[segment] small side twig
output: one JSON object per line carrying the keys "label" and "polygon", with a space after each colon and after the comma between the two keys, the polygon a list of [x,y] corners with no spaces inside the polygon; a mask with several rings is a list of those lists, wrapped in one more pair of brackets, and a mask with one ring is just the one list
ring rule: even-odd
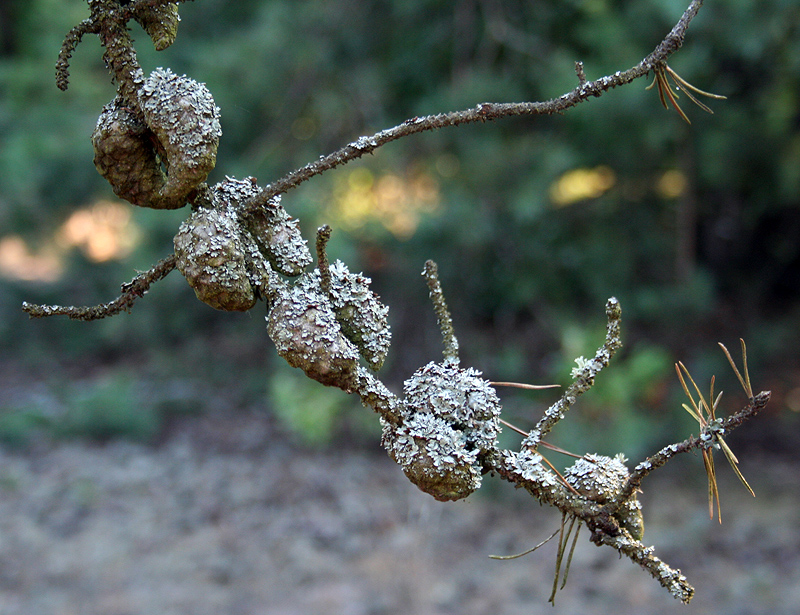
{"label": "small side twig", "polygon": [[68,90],[69,80],[69,66],[72,55],[85,34],[91,33],[96,34],[99,32],[100,26],[96,19],[92,18],[82,21],[67,34],[61,48],[56,65],[56,81],[57,87],[63,91]]}
{"label": "small side twig", "polygon": [[575,61],[575,69],[580,85],[584,85],[586,83],[587,79],[585,74],[584,65],[582,61]]}
{"label": "small side twig", "polygon": [[455,335],[451,316],[446,303],[438,276],[438,268],[435,262],[428,260],[425,264],[425,268],[423,274],[426,279],[430,295],[441,331],[443,339],[444,348],[443,353],[445,360],[457,364],[459,361],[459,346],[458,341]]}
{"label": "small side twig", "polygon": [[327,256],[326,249],[327,244],[330,239],[332,231],[330,226],[326,224],[317,229],[316,244],[316,249],[318,261],[318,266],[320,273],[320,285],[322,289],[326,294],[330,294],[331,284],[331,277],[329,261]]}
{"label": "small side twig", "polygon": [[172,254],[160,261],[148,271],[139,274],[129,282],[121,285],[122,294],[111,302],[94,306],[83,307],[33,304],[23,301],[22,309],[32,318],[39,318],[58,315],[65,315],[71,319],[76,320],[90,321],[112,316],[124,311],[128,311],[136,300],[144,295],[152,284],[160,280],[170,273],[176,266],[176,256]]}
{"label": "small side twig", "polygon": [[610,359],[622,344],[620,335],[621,308],[618,300],[612,296],[606,303],[607,331],[604,343],[597,351],[593,359],[586,361],[574,371],[572,384],[568,387],[560,399],[549,408],[523,443],[524,446],[537,447],[542,439],[563,417],[565,412],[576,402],[577,398],[591,388],[598,373],[609,364]]}
{"label": "small side twig", "polygon": [[686,605],[690,602],[694,594],[695,590],[686,577],[679,569],[673,569],[655,555],[653,547],[647,547],[640,541],[632,539],[626,531],[614,536],[600,532],[592,532],[591,541],[598,545],[608,545],[638,564],[645,570],[676,598]]}
{"label": "small side twig", "polygon": [[[637,465],[632,472],[625,486],[613,503],[606,506],[610,509],[617,502],[623,501],[632,495],[640,486],[645,477],[655,470],[664,465],[672,458],[679,454],[689,452],[696,449],[701,448],[707,444],[704,440],[699,437],[691,436],[682,442],[669,445],[663,448]],[[734,414],[720,421],[721,429],[728,432],[754,417],[769,404],[771,391],[763,391],[750,399],[747,405]]]}

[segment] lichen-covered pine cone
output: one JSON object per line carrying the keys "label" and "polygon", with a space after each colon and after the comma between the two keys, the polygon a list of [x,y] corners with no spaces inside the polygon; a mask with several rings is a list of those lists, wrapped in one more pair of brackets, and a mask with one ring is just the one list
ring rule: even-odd
{"label": "lichen-covered pine cone", "polygon": [[353,342],[371,369],[377,370],[382,367],[390,346],[391,336],[388,320],[389,307],[380,302],[379,298],[369,287],[371,280],[363,275],[351,273],[344,263],[338,260],[330,267],[331,280],[330,299],[337,318],[346,337]]}
{"label": "lichen-covered pine cone", "polygon": [[192,191],[203,182],[216,163],[216,154],[221,132],[219,112],[208,89],[203,85],[185,76],[177,76],[169,70],[158,68],[146,79],[137,93],[142,116],[127,107],[121,96],[104,107],[92,137],[95,153],[94,162],[100,174],[108,180],[117,195],[135,205],[158,209],[174,209],[183,207]]}
{"label": "lichen-covered pine cone", "polygon": [[[578,460],[564,472],[564,479],[582,495],[595,502],[603,504],[614,499],[620,494],[630,475],[621,455],[617,455],[613,458],[596,454],[588,454]],[[623,528],[627,530],[635,540],[639,540],[643,537],[644,527],[640,503],[634,495],[623,503],[614,516]]]}
{"label": "lichen-covered pine cone", "polygon": [[204,181],[216,162],[216,154],[221,134],[219,112],[209,91],[204,85],[184,76],[178,76],[168,69],[157,69],[152,72],[140,90],[140,102],[145,121],[163,149],[167,168],[167,179],[154,200],[171,204],[182,202],[197,185]]}
{"label": "lichen-covered pine cone", "polygon": [[92,141],[95,153],[94,162],[100,174],[108,180],[117,196],[131,203],[145,206],[166,182],[152,139],[152,133],[136,115],[124,105],[121,98],[117,97],[103,108],[92,136]]}
{"label": "lichen-covered pine cone", "polygon": [[231,311],[247,311],[255,305],[256,295],[251,284],[246,265],[246,249],[241,240],[236,223],[226,210],[199,208],[182,223],[174,239],[174,244],[178,268],[192,287],[200,300],[217,309]]}
{"label": "lichen-covered pine cone", "polygon": [[[262,253],[274,270],[288,276],[298,276],[311,264],[312,259],[306,240],[302,237],[298,221],[290,216],[280,203],[280,195],[269,200],[265,206],[256,212],[243,216],[243,227],[253,238]],[[243,180],[228,178],[212,187],[213,198],[215,203],[232,207],[236,209],[249,199],[261,193],[255,178],[248,177]]]}
{"label": "lichen-covered pine cone", "polygon": [[482,472],[480,461],[481,455],[496,447],[496,439],[499,432],[500,403],[494,389],[473,368],[463,369],[454,363],[431,363],[417,371],[404,385],[405,398],[402,403],[403,411],[396,425],[383,421],[382,443],[392,458],[401,465],[406,476],[423,491],[442,501],[458,500],[466,497],[480,487]]}
{"label": "lichen-covered pine cone", "polygon": [[247,220],[247,227],[258,243],[262,251],[274,268],[281,273],[288,276],[298,276],[312,263],[312,258],[306,242],[301,235],[298,220],[291,217],[281,205],[279,196],[270,200],[263,209],[249,216]]}
{"label": "lichen-covered pine cone", "polygon": [[301,369],[311,378],[325,385],[338,387],[348,392],[354,390],[357,383],[358,351],[348,339],[343,335],[329,302],[309,276],[305,276],[292,286],[286,286],[280,296],[273,304],[267,318],[267,330],[279,353],[290,365]]}

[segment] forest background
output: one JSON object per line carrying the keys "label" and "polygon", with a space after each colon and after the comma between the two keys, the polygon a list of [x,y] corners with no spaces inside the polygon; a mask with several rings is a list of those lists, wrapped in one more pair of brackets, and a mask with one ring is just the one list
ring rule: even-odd
{"label": "forest background", "polygon": [[[638,81],[554,117],[518,118],[418,135],[383,147],[376,154],[316,178],[285,195],[283,203],[310,241],[321,223],[333,226],[329,254],[368,276],[389,309],[394,343],[381,377],[397,391],[412,371],[441,355],[441,340],[420,273],[425,259],[435,259],[455,322],[463,364],[477,367],[491,380],[565,384],[575,356],[592,354],[603,337],[605,300],[616,295],[623,306],[623,348],[592,390],[553,434],[552,442],[577,452],[624,453],[634,460],[697,429],[685,411],[672,363],[681,359],[700,382],[716,373],[725,411],[738,409],[744,400],[716,342],[735,348],[745,338],[754,388],[773,391],[767,412],[727,438],[765,507],[795,482],[800,433],[800,6],[792,0],[706,2],[669,65],[690,82],[729,99],[712,102],[713,116],[685,103],[691,126],[661,107],[657,93]],[[156,285],[126,314],[89,324],[59,318],[30,321],[20,309],[22,302],[92,305],[117,297],[120,285],[172,251],[172,237],[188,210],[151,211],[120,203],[93,167],[90,138],[101,107],[114,96],[96,38],[89,36],[72,57],[70,90],[55,88],[53,67],[64,34],[88,14],[83,0],[11,0],[0,4],[0,441],[6,469],[32,452],[47,460],[64,440],[106,444],[134,440],[166,457],[175,432],[204,433],[205,441],[230,437],[225,431],[203,428],[205,417],[241,417],[273,446],[290,434],[293,450],[310,454],[309,474],[321,472],[314,455],[345,451],[380,456],[377,419],[341,391],[323,388],[283,362],[272,349],[259,305],[247,314],[220,313],[201,303],[177,271]],[[589,80],[630,67],[652,50],[686,7],[678,0],[524,2],[515,0],[403,1],[202,0],[182,5],[179,37],[170,49],[156,54],[144,33],[132,26],[145,73],[161,65],[206,83],[222,111],[223,136],[211,182],[254,175],[262,185],[357,138],[419,116],[492,102],[547,100],[576,86],[575,61],[582,61]],[[748,536],[731,531],[726,563],[761,553],[780,579],[798,578],[798,528],[782,510],[797,511],[792,499],[757,515],[764,524],[779,517],[769,551],[758,551]],[[536,421],[549,396],[503,391],[504,417],[525,428]],[[692,487],[691,515],[705,516],[705,479],[698,459],[688,459],[674,475]],[[798,588],[777,590],[767,574],[763,612],[779,613]],[[77,481],[55,500],[54,510],[72,510]],[[9,468],[1,477],[5,507],[18,480]],[[729,614],[752,605],[711,596]],[[748,494],[728,482],[722,505]],[[178,474],[187,485],[204,477],[189,466]],[[753,586],[729,575],[738,592]],[[521,595],[521,612],[529,612],[530,595]],[[20,562],[31,555],[29,545],[20,544]],[[520,568],[532,583],[542,575]],[[3,561],[17,558],[6,543]],[[707,574],[726,569],[716,560]],[[28,569],[43,569],[34,556]],[[458,528],[459,511],[447,522]]]}
{"label": "forest background", "polygon": [[[604,299],[615,294],[623,304],[625,350],[584,404],[572,430],[557,433],[565,447],[621,450],[634,457],[684,433],[692,420],[681,409],[672,363],[682,360],[704,378],[715,372],[726,389],[734,382],[715,343],[747,340],[751,367],[760,388],[774,391],[768,415],[734,436],[775,453],[796,449],[800,380],[800,10],[794,2],[739,0],[705,6],[671,65],[689,81],[728,97],[711,116],[690,108],[691,126],[660,107],[656,93],[634,84],[556,117],[519,118],[413,136],[286,194],[284,206],[301,221],[307,239],[325,222],[335,229],[329,252],[374,279],[374,287],[389,306],[395,342],[384,372],[398,386],[413,370],[438,355],[439,337],[419,273],[425,258],[437,260],[462,342],[463,360],[493,379],[540,383],[565,381],[574,356],[590,353],[602,336]],[[0,331],[4,374],[0,438],[25,442],[33,433],[116,435],[153,440],[174,414],[200,412],[211,404],[276,410],[299,438],[315,442],[375,435],[374,420],[341,392],[322,389],[285,366],[272,350],[257,309],[245,315],[220,313],[194,300],[192,291],[177,273],[158,285],[129,314],[91,324],[63,320],[29,321],[19,308],[23,300],[88,306],[115,298],[120,284],[172,251],[172,236],[187,211],[147,211],[119,203],[93,167],[90,134],[102,105],[114,94],[91,36],[73,59],[71,87],[65,94],[53,86],[53,62],[64,33],[87,13],[80,0],[5,2],[0,10]],[[682,7],[677,1],[539,3],[510,1],[315,2],[204,0],[184,7],[178,44],[161,53],[139,44],[144,71],[163,65],[207,83],[222,111],[223,139],[212,183],[226,176],[256,176],[262,185],[352,140],[415,116],[470,107],[482,101],[546,100],[573,89],[578,59],[591,79],[635,64],[668,31]],[[505,410],[529,418],[533,398],[508,396]]]}

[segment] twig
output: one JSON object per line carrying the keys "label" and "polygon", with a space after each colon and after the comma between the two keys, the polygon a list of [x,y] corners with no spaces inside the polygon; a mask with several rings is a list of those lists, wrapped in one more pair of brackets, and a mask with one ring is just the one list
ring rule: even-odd
{"label": "twig", "polygon": [[592,97],[598,97],[613,88],[624,85],[646,75],[681,47],[688,27],[702,5],[704,0],[693,0],[671,31],[652,53],[635,66],[625,71],[620,71],[593,81],[582,82],[573,90],[559,97],[542,102],[498,103],[489,102],[481,103],[471,109],[411,118],[392,128],[383,130],[371,136],[363,136],[338,150],[302,167],[267,185],[260,193],[243,204],[244,211],[261,209],[275,196],[282,194],[317,175],[373,152],[383,145],[410,135],[441,128],[523,115],[550,115],[563,112]]}
{"label": "twig", "polygon": [[433,303],[439,326],[442,334],[444,347],[443,353],[445,360],[457,364],[459,361],[459,346],[458,341],[455,335],[451,317],[446,303],[438,276],[438,268],[435,262],[428,260],[425,264],[424,275],[428,284],[430,297]]}
{"label": "twig", "polygon": [[597,374],[608,365],[611,358],[617,349],[621,347],[620,331],[621,309],[619,301],[613,297],[608,300],[606,305],[607,325],[607,331],[604,343],[597,351],[595,357],[591,360],[585,361],[583,365],[576,370],[573,382],[566,390],[560,399],[549,408],[523,443],[526,446],[536,447],[544,436],[563,418],[564,414],[576,401],[579,396],[590,389]]}
{"label": "twig", "polygon": [[694,589],[679,569],[674,569],[655,556],[653,547],[646,547],[639,541],[632,539],[626,531],[615,536],[600,532],[593,532],[591,539],[595,544],[611,546],[639,565],[645,570],[675,597],[685,604],[690,602],[694,594]]}
{"label": "twig", "polygon": [[146,293],[150,286],[170,273],[176,266],[176,256],[172,254],[157,263],[153,268],[136,276],[129,282],[121,285],[122,294],[116,299],[108,303],[87,307],[83,307],[33,304],[23,301],[22,309],[32,318],[39,318],[58,315],[65,315],[75,320],[91,321],[115,315],[123,311],[128,311],[135,301]]}
{"label": "twig", "polygon": [[[69,65],[72,54],[84,35],[90,33],[101,35],[104,27],[113,29],[120,28],[124,30],[127,23],[136,13],[149,8],[154,8],[172,3],[176,4],[193,1],[194,0],[136,0],[120,7],[118,2],[114,3],[115,8],[110,8],[106,5],[90,4],[92,15],[70,30],[66,36],[61,48],[56,65],[56,82],[58,89],[67,90],[69,83]],[[108,37],[100,36],[104,46],[109,42]],[[120,34],[125,38],[129,38],[125,32],[117,30],[116,34]],[[128,46],[132,49],[131,41],[127,40]],[[121,53],[126,54],[125,49],[120,49]]]}
{"label": "twig", "polygon": [[[673,457],[679,454],[689,452],[707,445],[707,443],[699,437],[691,436],[684,441],[666,446],[656,453],[637,465],[632,472],[625,486],[614,502],[610,502],[606,507],[610,511],[619,502],[623,502],[639,488],[644,478],[654,470],[664,465]],[[746,406],[734,414],[721,421],[721,430],[729,432],[755,416],[766,407],[771,395],[771,391],[764,391],[751,398]]]}
{"label": "twig", "polygon": [[318,268],[320,272],[320,285],[325,294],[329,296],[331,289],[331,278],[330,267],[326,251],[326,247],[331,235],[331,228],[328,224],[318,227],[316,239],[316,249],[318,261]]}

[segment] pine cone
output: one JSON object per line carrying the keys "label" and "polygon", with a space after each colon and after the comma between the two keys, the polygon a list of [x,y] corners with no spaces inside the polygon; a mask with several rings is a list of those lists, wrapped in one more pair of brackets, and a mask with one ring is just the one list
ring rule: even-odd
{"label": "pine cone", "polygon": [[287,288],[273,305],[268,316],[268,334],[273,341],[279,354],[291,365],[301,369],[311,378],[329,386],[335,386],[351,393],[357,383],[358,351],[344,336],[327,299],[312,281],[304,277],[295,285]]}
{"label": "pine cone", "polygon": [[141,9],[134,14],[134,18],[142,27],[152,40],[157,51],[162,51],[171,45],[176,39],[180,17],[178,13],[178,5],[175,3],[170,3],[153,8],[145,8]]}
{"label": "pine cone", "polygon": [[245,252],[235,220],[220,210],[202,208],[193,212],[189,218],[182,223],[174,240],[178,268],[195,291],[198,299],[217,309],[231,311],[247,311],[255,305],[256,296],[250,281],[246,265]]}

